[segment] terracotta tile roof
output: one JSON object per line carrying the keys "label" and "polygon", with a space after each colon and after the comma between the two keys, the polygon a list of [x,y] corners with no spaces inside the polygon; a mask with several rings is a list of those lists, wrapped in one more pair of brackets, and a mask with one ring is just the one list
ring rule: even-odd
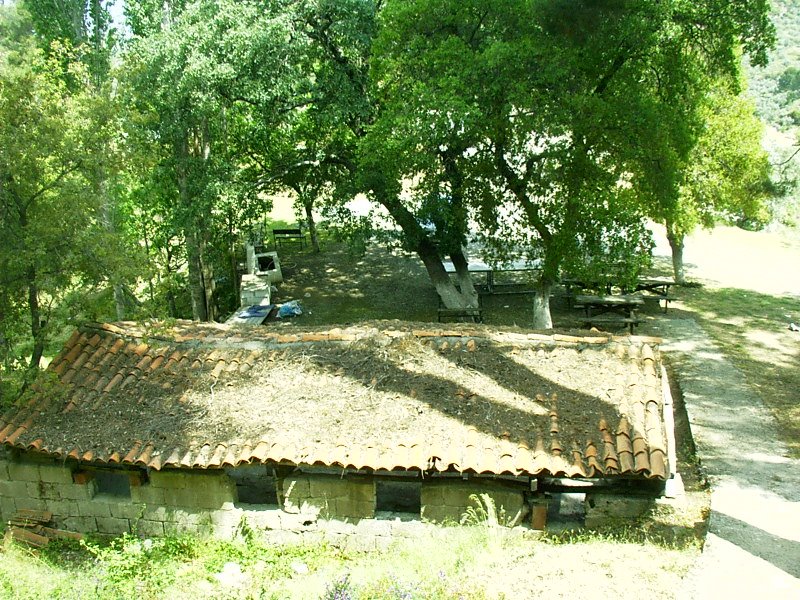
{"label": "terracotta tile roof", "polygon": [[223,326],[182,322],[169,326],[142,326],[131,323],[87,325],[75,332],[23,402],[0,417],[0,443],[59,457],[99,463],[137,465],[150,468],[216,468],[258,462],[380,470],[410,469],[535,476],[668,478],[669,469],[662,413],[663,401],[658,339],[598,336],[541,335],[514,330],[500,331],[476,326],[447,328],[391,322],[339,329],[298,330],[293,327],[243,331]]}

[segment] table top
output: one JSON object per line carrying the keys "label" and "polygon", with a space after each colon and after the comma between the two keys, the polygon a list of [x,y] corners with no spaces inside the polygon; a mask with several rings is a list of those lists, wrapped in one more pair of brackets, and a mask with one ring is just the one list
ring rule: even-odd
{"label": "table top", "polygon": [[664,285],[666,286],[677,285],[674,279],[669,278],[665,277],[653,277],[651,278],[641,278],[637,280],[637,284],[642,285]]}
{"label": "table top", "polygon": [[[541,266],[538,260],[531,262],[524,259],[513,260],[495,265],[491,265],[484,261],[479,259],[473,259],[468,262],[468,271],[472,273],[508,271],[521,271],[538,270]],[[442,261],[446,272],[451,273],[455,273],[455,268],[451,260]]]}
{"label": "table top", "polygon": [[638,295],[577,295],[574,300],[578,304],[600,306],[636,306],[645,304],[642,296]]}

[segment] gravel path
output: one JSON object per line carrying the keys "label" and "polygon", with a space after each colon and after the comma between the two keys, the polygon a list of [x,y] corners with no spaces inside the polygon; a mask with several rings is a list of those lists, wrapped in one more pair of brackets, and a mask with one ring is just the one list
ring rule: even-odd
{"label": "gravel path", "polygon": [[[676,591],[676,598],[750,598],[777,599],[800,598],[800,461],[788,458],[787,447],[777,440],[775,425],[770,413],[754,390],[746,384],[744,375],[734,367],[694,320],[675,317],[659,322],[657,334],[666,339],[663,348],[673,362],[684,399],[699,458],[711,485],[711,511],[708,535],[704,551],[684,583],[684,589]],[[763,293],[800,295],[800,253],[795,239],[789,243],[773,236],[726,228],[709,232],[699,232],[687,241],[686,257],[689,278],[702,280],[714,286],[756,290]],[[798,390],[785,390],[796,395]]]}

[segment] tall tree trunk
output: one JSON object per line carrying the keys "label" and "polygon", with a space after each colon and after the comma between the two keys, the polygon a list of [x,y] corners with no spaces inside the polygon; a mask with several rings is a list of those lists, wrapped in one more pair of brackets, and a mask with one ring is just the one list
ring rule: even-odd
{"label": "tall tree trunk", "polygon": [[550,299],[552,286],[549,282],[541,281],[536,284],[533,299],[533,321],[532,325],[534,329],[548,330],[553,328],[553,324],[550,309]]}
{"label": "tall tree trunk", "polygon": [[304,195],[302,201],[306,217],[306,221],[308,226],[312,248],[315,253],[320,253],[320,247],[316,225],[313,214],[313,200],[306,195]]}
{"label": "tall tree trunk", "polygon": [[671,249],[674,278],[677,284],[681,284],[685,283],[684,259],[683,258],[685,239],[685,234],[676,231],[668,222],[667,227],[667,236]]}
{"label": "tall tree trunk", "polygon": [[28,298],[29,310],[31,321],[31,332],[33,340],[33,348],[29,365],[31,370],[35,370],[39,368],[45,345],[44,334],[42,324],[41,309],[38,296],[37,272],[35,267],[31,266],[27,270],[26,274],[28,291]]}
{"label": "tall tree trunk", "polygon": [[204,281],[204,268],[202,262],[202,251],[198,233],[193,226],[192,228],[185,231],[187,251],[189,284],[193,317],[197,321],[208,321],[210,317],[207,304],[207,295]]}
{"label": "tall tree trunk", "polygon": [[462,298],[463,307],[476,308],[479,304],[479,296],[472,279],[472,276],[468,268],[468,260],[461,249],[457,251],[451,252],[450,256],[454,266],[456,274],[456,282]]}

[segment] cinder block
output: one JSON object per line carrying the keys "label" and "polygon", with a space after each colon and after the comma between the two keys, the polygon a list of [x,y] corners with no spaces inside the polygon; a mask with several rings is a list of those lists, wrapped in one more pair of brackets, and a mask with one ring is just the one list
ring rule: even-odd
{"label": "cinder block", "polygon": [[17,509],[40,510],[42,511],[47,510],[46,501],[37,498],[25,497],[15,497],[15,502]]}
{"label": "cinder block", "polygon": [[40,480],[39,469],[39,465],[31,463],[11,461],[8,464],[8,476],[10,480],[17,481],[36,482]]}
{"label": "cinder block", "polygon": [[329,504],[329,512],[331,517],[338,518],[369,519],[373,518],[375,513],[375,507],[374,502],[361,502],[352,500],[348,498],[338,498]]}
{"label": "cinder block", "polygon": [[278,488],[283,498],[293,498],[304,499],[311,496],[309,479],[303,475],[298,477],[288,477],[280,480]]}
{"label": "cinder block", "polygon": [[33,482],[27,481],[29,482],[25,482],[26,493],[28,497],[34,498],[41,499],[41,487],[40,489],[41,481]]}
{"label": "cinder block", "polygon": [[155,521],[142,519],[131,522],[131,530],[138,535],[150,537],[163,537],[165,534],[165,530],[164,523],[160,521]]}
{"label": "cinder block", "polygon": [[67,467],[55,465],[40,465],[39,468],[40,478],[43,482],[62,484],[73,484],[72,471]]}
{"label": "cinder block", "polygon": [[159,488],[178,489],[186,487],[186,476],[181,471],[154,471],[150,473],[150,479],[149,486],[153,488]]}
{"label": "cinder block", "polygon": [[96,521],[94,517],[76,516],[54,519],[57,525],[62,528],[72,531],[83,533],[96,533],[98,530]]}
{"label": "cinder block", "polygon": [[353,501],[364,503],[375,503],[375,485],[373,480],[363,479],[352,479],[348,481],[348,495]]}
{"label": "cinder block", "polygon": [[47,510],[60,517],[81,516],[86,516],[80,514],[78,506],[75,501],[65,500],[47,500],[46,503]]}
{"label": "cinder block", "polygon": [[100,533],[119,535],[130,531],[130,524],[127,519],[123,519],[111,517],[96,517],[97,531]]}
{"label": "cinder block", "polygon": [[258,529],[280,529],[283,527],[281,518],[281,514],[287,514],[278,509],[265,509],[261,510],[247,510],[243,511],[243,516],[252,527]]}
{"label": "cinder block", "polygon": [[55,483],[47,483],[43,481],[40,481],[36,484],[39,497],[45,500],[61,500],[62,498],[61,491],[62,485]]}
{"label": "cinder block", "polygon": [[309,496],[313,498],[324,499],[346,498],[350,496],[350,491],[347,480],[329,476],[317,476],[309,478]]}
{"label": "cinder block", "polygon": [[16,504],[14,499],[9,497],[0,497],[0,522],[4,522],[9,520],[17,510]]}
{"label": "cinder block", "polygon": [[101,517],[107,517],[116,516],[111,514],[111,507],[110,503],[105,502],[98,500],[86,500],[82,501],[78,501],[77,503],[78,516]]}
{"label": "cinder block", "polygon": [[146,505],[138,503],[116,502],[110,502],[106,504],[109,508],[110,516],[118,518],[125,518],[130,520],[141,519],[147,512]]}
{"label": "cinder block", "polygon": [[25,498],[29,497],[28,488],[28,483],[23,481],[0,481],[0,497],[4,497]]}
{"label": "cinder block", "polygon": [[151,485],[139,486],[131,489],[131,500],[134,502],[154,506],[160,506],[166,504],[165,488],[155,487]]}
{"label": "cinder block", "polygon": [[421,518],[437,523],[450,522],[459,523],[464,512],[459,508],[442,505],[438,505],[434,504],[428,505],[423,504],[421,511]]}
{"label": "cinder block", "polygon": [[85,484],[65,484],[60,486],[59,493],[63,499],[77,500],[79,501],[83,500],[86,501],[91,500],[96,494],[96,481],[89,481]]}

